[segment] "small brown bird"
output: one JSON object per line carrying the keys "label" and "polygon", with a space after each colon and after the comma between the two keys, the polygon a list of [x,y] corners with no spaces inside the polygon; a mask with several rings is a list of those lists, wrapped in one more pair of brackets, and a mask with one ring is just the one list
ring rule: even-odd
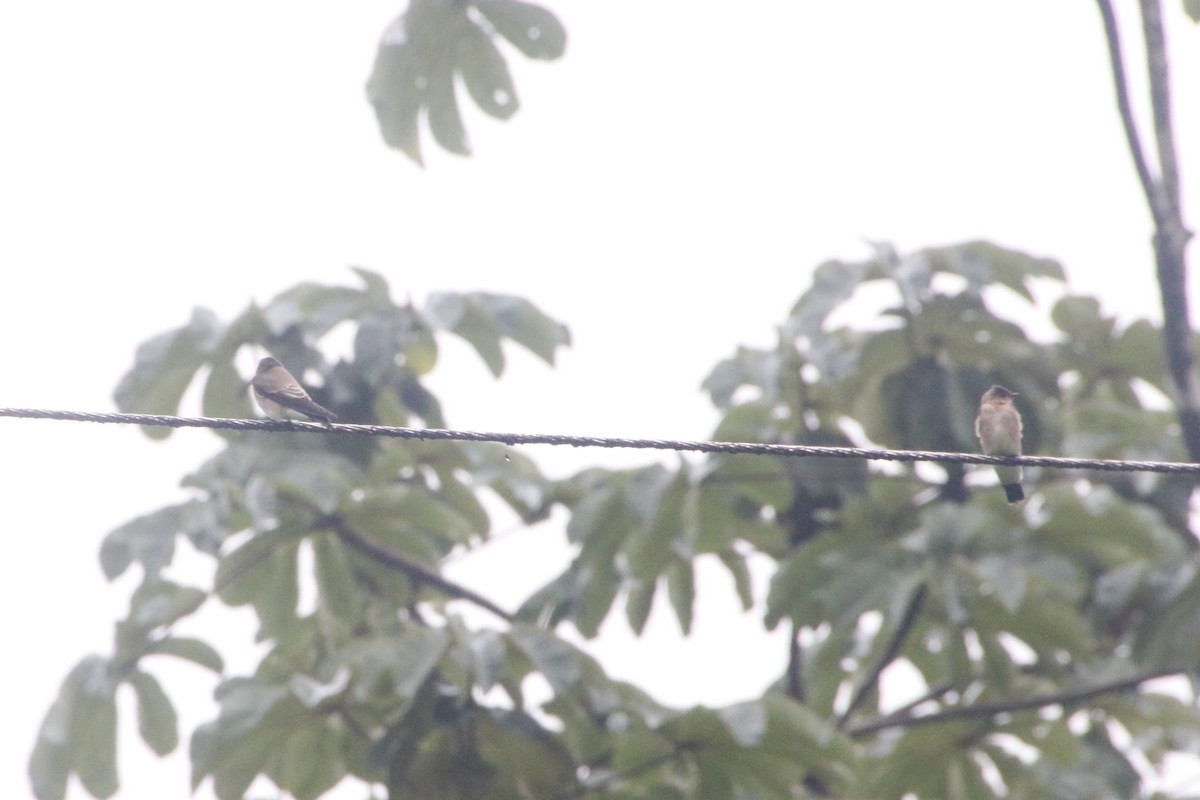
{"label": "small brown bird", "polygon": [[[1022,455],[1022,420],[1012,402],[1017,394],[999,385],[993,385],[984,394],[975,424],[975,431],[980,441],[985,455]],[[1018,503],[1025,499],[1021,482],[1023,473],[1021,466],[996,466],[995,470],[1005,491],[1009,503]]]}
{"label": "small brown bird", "polygon": [[278,360],[272,357],[261,359],[251,383],[256,402],[269,417],[282,420],[291,419],[323,422],[327,427],[336,419],[336,415],[315,402],[294,377]]}

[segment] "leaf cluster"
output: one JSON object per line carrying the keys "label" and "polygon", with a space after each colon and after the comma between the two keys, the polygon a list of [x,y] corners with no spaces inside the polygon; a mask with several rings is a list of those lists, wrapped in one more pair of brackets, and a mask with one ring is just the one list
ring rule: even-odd
{"label": "leaf cluster", "polygon": [[386,143],[421,164],[419,122],[422,110],[435,141],[447,151],[461,155],[470,154],[469,142],[458,103],[457,83],[461,82],[473,102],[486,114],[505,121],[517,111],[519,103],[507,63],[495,40],[501,37],[527,57],[539,60],[555,60],[565,52],[566,30],[552,13],[538,5],[514,0],[410,0],[406,11],[385,30],[366,89]]}
{"label": "leaf cluster", "polygon": [[[753,607],[751,565],[769,563],[763,625],[787,625],[795,637],[791,662],[775,688],[842,734],[868,745],[844,766],[858,777],[831,795],[953,797],[1051,796],[1069,775],[1095,797],[1135,797],[1143,779],[1115,732],[1123,729],[1154,743],[1144,754],[1153,765],[1200,730],[1196,708],[1170,696],[1126,693],[1151,676],[1199,674],[1200,561],[1187,513],[1192,484],[1187,478],[1124,473],[1103,475],[1027,470],[1028,507],[1008,508],[989,470],[854,462],[835,459],[714,455],[701,462],[577,475],[568,535],[578,549],[572,565],[521,609],[523,618],[570,623],[593,636],[612,609],[621,608],[634,631],[642,630],[656,596],[664,595],[685,633],[693,623],[695,559],[714,557],[728,569],[745,609]],[[713,436],[718,440],[952,451],[978,450],[972,425],[981,394],[993,383],[1018,391],[1027,452],[1085,457],[1178,460],[1184,456],[1164,399],[1170,392],[1159,329],[1144,320],[1123,326],[1102,314],[1096,300],[1066,293],[1062,267],[1055,262],[978,241],[902,255],[882,244],[870,260],[823,263],[782,324],[774,348],[742,348],[716,366],[703,385],[722,414]],[[1190,732],[1172,745],[1147,734],[1146,704],[1158,708]],[[882,689],[888,672],[906,675],[918,702],[901,706]],[[1039,296],[1057,293],[1042,341],[1031,336]]]}
{"label": "leaf cluster", "polygon": [[[114,695],[123,684],[135,690],[142,738],[159,754],[178,746],[173,702],[149,669],[157,655],[181,657],[220,674],[216,717],[192,734],[193,786],[209,780],[221,800],[239,798],[262,776],[299,800],[316,797],[349,776],[398,797],[471,798],[1146,797],[1145,772],[1200,741],[1200,712],[1177,695],[1144,690],[1147,680],[1168,675],[1196,676],[1200,658],[1200,560],[1188,517],[1191,483],[1178,476],[1027,471],[1028,505],[1008,507],[988,470],[723,454],[623,470],[592,469],[552,482],[520,454],[476,443],[226,432],[226,447],[184,480],[193,497],[125,524],[106,537],[100,561],[110,579],[139,568],[142,578],[108,657],[88,656],[71,672],[42,727],[29,770],[41,800],[61,799],[71,773],[98,798],[116,792]],[[882,244],[870,260],[823,263],[779,327],[773,348],[742,348],[715,367],[703,385],[722,415],[713,436],[723,440],[948,450],[974,450],[972,423],[979,396],[994,382],[1018,391],[1029,453],[1178,460],[1158,328],[1144,321],[1120,326],[1092,299],[1068,294],[1059,264],[981,241],[901,255]],[[235,364],[244,347],[266,347],[347,421],[445,426],[440,403],[424,385],[445,334],[462,337],[499,376],[508,340],[552,363],[567,330],[521,299],[480,293],[434,295],[422,308],[393,302],[381,276],[360,269],[360,289],[303,284],[223,325],[201,310],[188,325],[146,342],[116,393],[122,410],[173,413],[190,383],[202,379],[206,415],[247,416],[246,381]],[[783,675],[757,699],[721,708],[667,709],[636,687],[610,678],[571,636],[593,637],[615,609],[640,633],[657,602],[665,602],[685,633],[694,625],[698,560],[715,559],[728,571],[743,608],[791,632],[791,657]],[[489,540],[500,508],[524,525],[541,524],[556,507],[566,512],[571,564],[511,613],[441,574],[447,557]],[[266,652],[251,675],[228,675],[213,643],[178,635],[176,625],[215,600],[253,609]],[[216,563],[212,588],[184,587],[167,577],[180,535]],[[321,348],[335,330],[350,334],[351,354],[331,364]],[[1034,339],[1039,295],[1058,293],[1046,322],[1054,332]],[[497,626],[470,626],[457,611],[464,602],[492,612]],[[903,673],[909,699],[895,696]]]}

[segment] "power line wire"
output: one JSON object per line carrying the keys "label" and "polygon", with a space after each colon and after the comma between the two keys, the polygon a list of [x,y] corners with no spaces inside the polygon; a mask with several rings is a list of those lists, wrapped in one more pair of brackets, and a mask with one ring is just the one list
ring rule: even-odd
{"label": "power line wire", "polygon": [[38,409],[0,408],[0,417],[180,428],[201,428],[273,432],[309,432],[329,434],[376,436],[407,439],[489,442],[511,445],[540,445],[622,449],[641,449],[712,453],[762,455],[789,457],[816,457],[891,461],[1020,466],[1117,472],[1145,472],[1200,476],[1200,464],[1192,463],[1072,458],[1037,456],[990,456],[982,454],[758,443],[580,436],[576,435],[502,433],[335,423],[328,427],[317,423],[251,419],[193,418],[164,415],[64,411]]}

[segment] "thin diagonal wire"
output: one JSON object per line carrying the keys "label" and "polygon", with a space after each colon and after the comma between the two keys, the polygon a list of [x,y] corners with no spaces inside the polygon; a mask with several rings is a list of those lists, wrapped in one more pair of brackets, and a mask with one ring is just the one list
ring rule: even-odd
{"label": "thin diagonal wire", "polygon": [[893,461],[993,465],[1015,465],[1066,470],[1088,470],[1118,472],[1146,472],[1200,476],[1200,464],[1191,463],[1028,456],[990,456],[982,454],[737,442],[674,440],[550,434],[525,434],[436,429],[420,429],[377,425],[333,424],[327,427],[319,423],[250,419],[196,418],[156,415],[15,408],[0,408],[0,417],[70,421],[110,424],[132,424],[155,427],[198,428],[271,432],[307,432],[327,434],[373,436],[407,439],[489,442],[511,445],[542,445],[618,449],[644,449],[690,452],[761,455],[788,457],[815,457]]}
{"label": "thin diagonal wire", "polygon": [[242,431],[330,433],[406,439],[482,441],[508,445],[544,445],[642,450],[667,450],[765,456],[844,458],[863,458],[871,461],[932,462],[947,464],[980,464],[1109,471],[1113,473],[1162,473],[1174,475],[1200,475],[1200,464],[1151,461],[1120,461],[1096,458],[1061,458],[1049,456],[985,456],[978,453],[958,453],[921,450],[881,450],[858,447],[820,447],[805,445],[760,444],[741,441],[691,441],[671,439],[633,439],[546,433],[497,433],[473,431],[447,431],[441,428],[402,428],[380,425],[333,425],[326,427],[315,422],[282,422],[274,420],[234,420],[152,414],[118,414],[21,408],[0,408],[0,416],[34,420],[57,420],[177,428],[213,428]]}

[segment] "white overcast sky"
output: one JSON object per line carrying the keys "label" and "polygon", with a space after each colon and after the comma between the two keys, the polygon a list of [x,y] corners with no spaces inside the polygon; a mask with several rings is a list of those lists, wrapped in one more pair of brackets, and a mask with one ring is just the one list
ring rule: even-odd
{"label": "white overcast sky", "polygon": [[[702,438],[716,419],[698,387],[709,368],[741,343],[763,345],[822,259],[865,256],[864,239],[891,240],[904,250],[980,237],[1063,260],[1074,291],[1099,294],[1108,313],[1157,316],[1148,220],[1117,120],[1100,24],[1093,2],[930,0],[837,2],[634,0],[551,3],[570,31],[567,55],[550,64],[510,58],[523,108],[508,124],[469,115],[473,158],[442,155],[427,139],[424,171],[384,147],[363,91],[379,35],[399,9],[398,2],[72,2],[0,5],[0,266],[0,341],[5,342],[2,405],[110,411],[112,390],[142,340],[186,321],[194,305],[210,306],[225,318],[300,281],[352,283],[351,264],[385,273],[398,296],[480,289],[519,294],[570,325],[575,345],[554,371],[516,354],[511,375],[496,383],[466,348],[446,346],[435,383],[452,426],[485,430]],[[189,430],[152,444],[133,429],[54,422],[0,420],[7,551],[0,586],[5,631],[8,745],[0,756],[0,796],[25,796],[25,765],[37,726],[66,672],[85,652],[109,652],[112,620],[122,614],[133,583],[105,584],[95,559],[101,535],[127,519],[181,498],[177,480],[215,447],[211,434]],[[620,623],[593,649],[616,675],[642,682],[664,702],[719,704],[757,694],[782,666],[783,650],[750,618],[737,618],[723,575],[703,582],[696,635],[680,643],[668,614],[658,614],[644,639],[630,642]],[[454,575],[512,607],[561,559],[560,536],[545,528],[454,564]],[[1200,174],[1200,30],[1165,0],[1185,191],[1195,227]],[[122,748],[123,799],[184,795],[186,755],[157,763],[136,743]],[[187,669],[159,669],[171,694],[188,693],[187,728],[210,716],[211,681]],[[557,474],[591,462],[644,464],[644,455],[530,452]],[[1120,2],[1125,30],[1136,32],[1135,3]],[[1127,36],[1128,63],[1140,69],[1136,37]],[[252,654],[233,652],[230,669],[246,669]]]}

